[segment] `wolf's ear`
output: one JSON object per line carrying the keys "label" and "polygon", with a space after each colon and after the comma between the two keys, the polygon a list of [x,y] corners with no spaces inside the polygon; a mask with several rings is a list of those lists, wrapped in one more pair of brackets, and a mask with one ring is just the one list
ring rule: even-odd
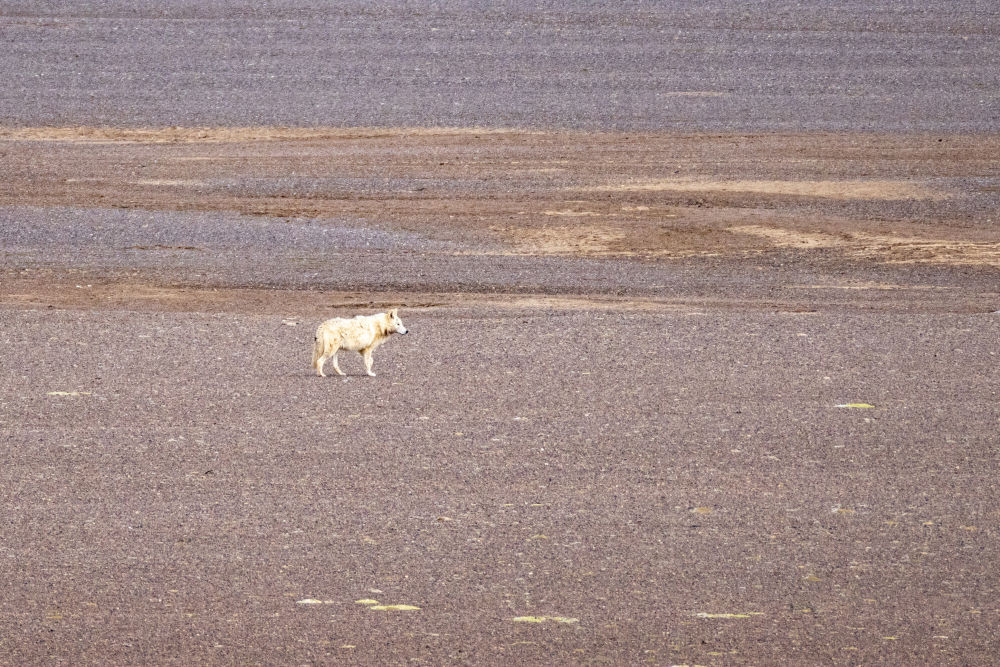
{"label": "wolf's ear", "polygon": [[393,308],[388,311],[388,315],[392,318],[395,318],[398,314],[398,308]]}

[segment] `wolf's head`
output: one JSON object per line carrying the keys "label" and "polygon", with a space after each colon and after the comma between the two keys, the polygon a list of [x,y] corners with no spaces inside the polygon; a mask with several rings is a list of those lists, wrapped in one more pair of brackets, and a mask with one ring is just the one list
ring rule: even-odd
{"label": "wolf's head", "polygon": [[388,311],[386,315],[389,327],[388,328],[390,333],[394,333],[407,334],[408,332],[407,328],[403,325],[398,313],[398,309],[395,308]]}

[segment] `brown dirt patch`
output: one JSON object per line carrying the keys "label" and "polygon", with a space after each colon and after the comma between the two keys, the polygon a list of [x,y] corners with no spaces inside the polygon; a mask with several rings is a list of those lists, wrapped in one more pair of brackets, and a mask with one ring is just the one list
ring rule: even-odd
{"label": "brown dirt patch", "polygon": [[329,128],[69,128],[0,128],[0,205],[55,206],[220,211],[281,218],[336,218],[364,226],[406,230],[437,239],[502,245],[508,253],[637,257],[652,259],[698,256],[752,257],[766,251],[799,252],[820,249],[877,262],[917,262],[998,266],[994,217],[1000,206],[1000,170],[994,157],[1000,152],[1000,138],[993,136],[878,136],[842,134],[696,135],[513,131],[472,128],[403,129]]}
{"label": "brown dirt patch", "polygon": [[937,240],[857,233],[844,233],[837,235],[818,232],[799,232],[794,230],[750,225],[731,227],[730,231],[766,239],[776,247],[803,249],[831,248],[840,250],[854,259],[875,259],[891,263],[915,263],[920,262],[946,264],[1000,266],[1000,242],[969,242],[953,240]]}
{"label": "brown dirt patch", "polygon": [[878,200],[935,199],[948,197],[948,193],[934,190],[917,182],[896,180],[836,181],[792,181],[768,180],[746,181],[691,181],[658,180],[649,182],[629,183],[593,187],[598,191],[650,191],[710,193],[714,192],[774,195],[789,195],[799,197]]}
{"label": "brown dirt patch", "polygon": [[430,293],[380,291],[376,300],[369,293],[322,290],[211,288],[192,286],[176,286],[138,282],[100,282],[77,284],[54,278],[4,278],[0,304],[22,308],[49,308],[89,310],[120,309],[147,312],[228,312],[264,315],[297,315],[318,318],[398,307],[423,310],[438,309],[490,308],[500,310],[611,310],[619,312],[683,311],[698,312],[699,305],[681,300],[604,296],[553,296],[536,294],[514,295],[440,292]]}

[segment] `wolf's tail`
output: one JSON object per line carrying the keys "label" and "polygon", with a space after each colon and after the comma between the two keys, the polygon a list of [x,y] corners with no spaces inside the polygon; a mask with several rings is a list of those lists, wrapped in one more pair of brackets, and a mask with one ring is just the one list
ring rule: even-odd
{"label": "wolf's tail", "polygon": [[314,346],[312,360],[312,367],[316,370],[318,361],[322,357],[325,345],[324,344],[324,340],[325,336],[319,330],[314,338]]}

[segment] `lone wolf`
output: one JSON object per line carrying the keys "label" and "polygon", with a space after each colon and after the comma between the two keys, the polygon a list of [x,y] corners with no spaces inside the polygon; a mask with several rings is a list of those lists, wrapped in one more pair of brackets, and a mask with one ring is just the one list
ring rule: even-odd
{"label": "lone wolf", "polygon": [[370,315],[359,315],[352,318],[333,318],[325,321],[318,327],[315,338],[312,364],[318,375],[324,378],[323,367],[328,359],[332,360],[334,370],[339,375],[345,375],[339,367],[337,359],[338,351],[342,349],[356,351],[362,355],[368,375],[374,377],[372,370],[372,352],[385,342],[392,333],[406,334],[408,331],[399,318],[398,309],[393,308],[387,312]]}

